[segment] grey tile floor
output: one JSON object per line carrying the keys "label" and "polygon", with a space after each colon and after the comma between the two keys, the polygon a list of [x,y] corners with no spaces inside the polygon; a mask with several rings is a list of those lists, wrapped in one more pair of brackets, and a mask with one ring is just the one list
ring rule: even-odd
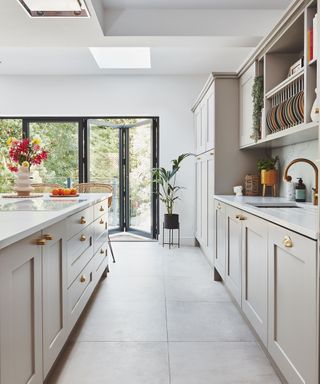
{"label": "grey tile floor", "polygon": [[219,384],[275,384],[280,382],[254,336],[232,303],[223,285],[212,281],[212,272],[200,250],[192,247],[184,247],[172,250],[164,249],[156,243],[114,243],[114,249],[118,262],[110,266],[111,271],[107,279],[100,284],[74,332],[49,381],[50,384]]}

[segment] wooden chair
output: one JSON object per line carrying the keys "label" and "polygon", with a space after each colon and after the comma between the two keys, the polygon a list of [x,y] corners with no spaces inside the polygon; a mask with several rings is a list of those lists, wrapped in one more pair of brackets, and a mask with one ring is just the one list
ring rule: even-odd
{"label": "wooden chair", "polygon": [[[97,183],[91,182],[93,183],[82,183],[74,184],[73,187],[77,189],[79,193],[112,193],[113,189],[112,185],[103,183]],[[111,252],[113,263],[115,263],[115,259],[112,246],[111,244],[111,240],[108,231],[108,244]],[[110,208],[112,204],[112,197],[111,195],[108,199],[108,208]]]}
{"label": "wooden chair", "polygon": [[34,188],[34,192],[37,193],[49,193],[54,189],[64,188],[60,185],[55,183],[35,183],[30,185]]}

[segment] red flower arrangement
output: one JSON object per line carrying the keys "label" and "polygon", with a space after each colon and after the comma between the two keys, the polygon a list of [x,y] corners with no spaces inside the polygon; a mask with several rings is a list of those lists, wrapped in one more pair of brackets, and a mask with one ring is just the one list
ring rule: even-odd
{"label": "red flower arrangement", "polygon": [[41,139],[37,137],[32,140],[27,138],[20,140],[13,138],[9,138],[7,142],[9,147],[9,151],[10,163],[7,164],[8,169],[12,172],[18,172],[18,166],[21,165],[29,168],[33,165],[40,165],[43,161],[47,159],[48,152],[41,146]]}

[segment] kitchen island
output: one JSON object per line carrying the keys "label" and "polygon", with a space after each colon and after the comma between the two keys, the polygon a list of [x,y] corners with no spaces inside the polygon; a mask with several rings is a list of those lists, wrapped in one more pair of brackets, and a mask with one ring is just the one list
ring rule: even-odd
{"label": "kitchen island", "polygon": [[108,198],[109,194],[82,194],[78,197],[52,198],[46,195],[42,198],[32,199],[0,199],[0,359],[0,384],[24,383],[37,384],[44,381],[67,340],[70,333],[102,276],[106,276],[108,269]]}

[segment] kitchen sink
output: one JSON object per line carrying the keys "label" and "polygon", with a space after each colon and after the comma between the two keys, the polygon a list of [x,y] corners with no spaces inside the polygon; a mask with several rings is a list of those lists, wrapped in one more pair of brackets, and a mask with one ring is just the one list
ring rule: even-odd
{"label": "kitchen sink", "polygon": [[262,203],[246,203],[249,205],[259,208],[302,208],[295,203],[286,202],[282,203],[270,202],[264,202],[266,203],[260,202]]}
{"label": "kitchen sink", "polygon": [[26,199],[19,201],[11,202],[7,202],[0,204],[0,211],[56,211],[61,210],[82,202],[86,201],[86,199],[72,199],[68,198],[66,199],[53,200],[35,199]]}

